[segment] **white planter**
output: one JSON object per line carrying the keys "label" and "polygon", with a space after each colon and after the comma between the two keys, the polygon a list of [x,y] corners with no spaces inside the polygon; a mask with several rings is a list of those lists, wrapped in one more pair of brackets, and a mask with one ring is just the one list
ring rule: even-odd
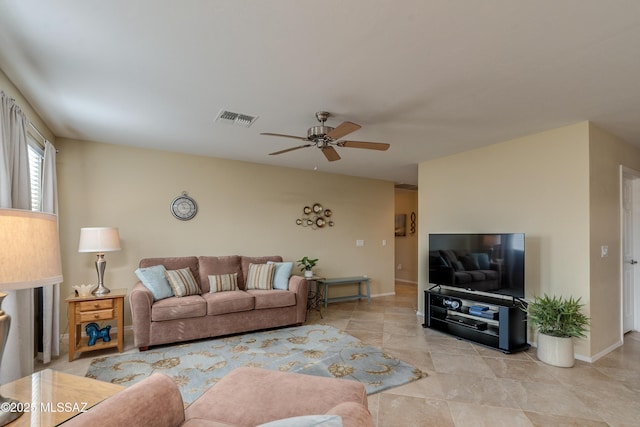
{"label": "white planter", "polygon": [[309,270],[305,270],[304,272],[304,276],[305,278],[309,278],[313,277],[313,271]]}
{"label": "white planter", "polygon": [[539,360],[550,365],[560,367],[572,367],[575,361],[574,356],[573,338],[555,337],[539,333],[538,335],[537,356]]}

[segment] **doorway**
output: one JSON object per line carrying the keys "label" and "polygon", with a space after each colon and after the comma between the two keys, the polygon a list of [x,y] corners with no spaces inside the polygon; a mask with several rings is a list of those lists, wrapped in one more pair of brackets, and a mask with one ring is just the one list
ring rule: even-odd
{"label": "doorway", "polygon": [[640,266],[638,262],[640,255],[640,172],[622,166],[621,171],[621,239],[622,245],[621,270],[622,284],[621,295],[622,331],[623,335],[633,330],[640,331]]}

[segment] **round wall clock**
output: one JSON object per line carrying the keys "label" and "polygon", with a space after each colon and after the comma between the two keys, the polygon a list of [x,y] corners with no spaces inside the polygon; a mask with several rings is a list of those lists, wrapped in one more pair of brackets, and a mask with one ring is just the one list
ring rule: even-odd
{"label": "round wall clock", "polygon": [[194,199],[188,196],[186,192],[183,192],[181,196],[176,197],[171,203],[170,208],[171,208],[171,212],[175,218],[185,221],[192,219],[197,213],[198,208],[196,203]]}

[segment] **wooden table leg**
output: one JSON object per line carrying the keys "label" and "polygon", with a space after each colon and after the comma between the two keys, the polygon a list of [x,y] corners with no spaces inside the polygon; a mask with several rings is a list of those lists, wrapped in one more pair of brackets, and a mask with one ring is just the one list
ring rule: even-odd
{"label": "wooden table leg", "polygon": [[76,331],[77,331],[75,319],[75,304],[69,304],[68,309],[68,324],[69,334],[68,338],[69,358],[69,362],[73,361],[75,355],[76,341]]}
{"label": "wooden table leg", "polygon": [[119,352],[124,352],[124,312],[123,307],[124,303],[123,298],[117,298],[116,302],[118,313],[117,328],[118,326],[118,336],[117,334],[118,345],[117,347]]}

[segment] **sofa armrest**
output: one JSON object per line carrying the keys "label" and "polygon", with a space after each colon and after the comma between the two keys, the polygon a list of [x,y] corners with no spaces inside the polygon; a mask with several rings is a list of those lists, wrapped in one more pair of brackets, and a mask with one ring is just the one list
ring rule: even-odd
{"label": "sofa armrest", "polygon": [[150,343],[151,315],[151,311],[154,300],[152,293],[140,282],[137,282],[131,290],[129,296],[130,307],[132,316],[132,323],[134,335],[134,342],[136,347],[141,348],[148,347]]}
{"label": "sofa armrest", "polygon": [[301,324],[305,322],[306,318],[307,310],[307,303],[309,287],[308,281],[302,276],[292,275],[289,280],[289,290],[296,293],[297,316],[297,323]]}
{"label": "sofa armrest", "polygon": [[354,402],[344,402],[337,405],[328,411],[325,415],[339,415],[342,419],[343,427],[374,427],[373,419],[367,407],[362,404]]}
{"label": "sofa armrest", "polygon": [[172,427],[181,425],[185,421],[183,401],[179,389],[172,379],[162,373],[154,373],[149,377],[110,397],[91,408],[86,412],[79,414],[68,421],[63,425],[71,427],[90,426],[94,427],[135,426]]}

